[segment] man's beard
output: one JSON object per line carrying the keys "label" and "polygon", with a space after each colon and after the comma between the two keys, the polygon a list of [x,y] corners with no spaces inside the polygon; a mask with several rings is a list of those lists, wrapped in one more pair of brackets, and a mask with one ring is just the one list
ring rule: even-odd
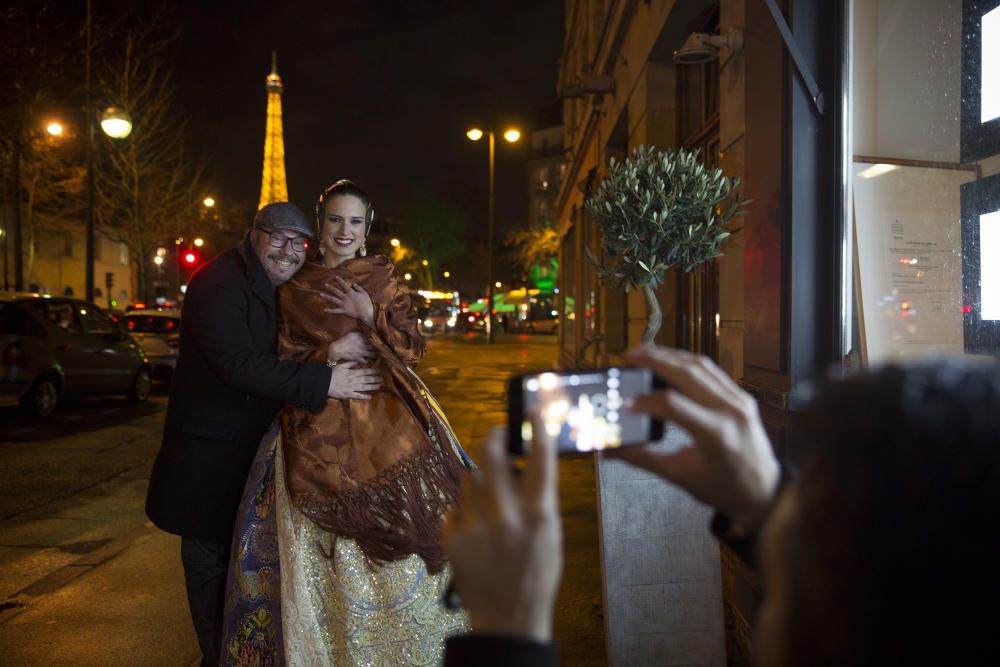
{"label": "man's beard", "polygon": [[270,270],[270,264],[265,266],[265,270],[271,283],[276,287],[281,285],[288,281],[295,273],[301,262],[298,258],[293,255],[268,255],[267,258],[270,261],[288,261],[292,264],[289,268],[293,270],[287,277],[274,275]]}

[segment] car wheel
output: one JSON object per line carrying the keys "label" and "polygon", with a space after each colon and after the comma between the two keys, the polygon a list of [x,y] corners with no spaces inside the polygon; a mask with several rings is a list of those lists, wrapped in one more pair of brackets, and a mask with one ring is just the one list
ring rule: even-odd
{"label": "car wheel", "polygon": [[47,418],[55,412],[59,399],[59,388],[56,380],[50,377],[42,377],[37,380],[21,400],[21,406],[33,416],[41,418]]}
{"label": "car wheel", "polygon": [[151,385],[152,383],[149,369],[145,368],[141,368],[136,373],[131,386],[126,397],[132,402],[139,403],[147,400],[151,392]]}

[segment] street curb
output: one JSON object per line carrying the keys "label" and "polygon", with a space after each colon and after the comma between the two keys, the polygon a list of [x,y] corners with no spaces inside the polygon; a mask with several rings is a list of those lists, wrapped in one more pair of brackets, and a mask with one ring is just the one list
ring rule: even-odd
{"label": "street curb", "polygon": [[28,609],[46,595],[53,593],[123,552],[140,539],[160,531],[152,523],[147,521],[141,526],[132,530],[91,552],[48,574],[8,597],[0,610],[0,625],[5,624]]}

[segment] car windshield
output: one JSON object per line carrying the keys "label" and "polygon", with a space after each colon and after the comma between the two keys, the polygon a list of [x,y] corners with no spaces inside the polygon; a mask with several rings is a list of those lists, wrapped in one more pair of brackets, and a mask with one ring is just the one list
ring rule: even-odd
{"label": "car windshield", "polygon": [[165,316],[149,315],[128,315],[124,319],[129,332],[134,333],[143,333],[164,334],[177,332],[179,328],[179,318]]}
{"label": "car windshield", "polygon": [[447,304],[443,303],[432,303],[428,309],[428,315],[433,316],[449,316],[450,314],[449,309]]}

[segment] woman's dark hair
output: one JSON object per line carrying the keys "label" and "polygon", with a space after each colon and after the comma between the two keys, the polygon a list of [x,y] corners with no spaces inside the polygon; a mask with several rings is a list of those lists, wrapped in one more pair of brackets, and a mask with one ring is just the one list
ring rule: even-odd
{"label": "woman's dark hair", "polygon": [[983,664],[994,651],[995,612],[988,612],[1000,593],[1000,531],[996,530],[1000,507],[1000,365],[951,359],[885,368],[821,385],[798,421],[805,451],[794,491],[796,509],[784,531],[783,547],[790,593],[786,649],[793,664],[816,666],[844,665]]}
{"label": "woman's dark hair", "polygon": [[332,197],[343,195],[356,197],[366,205],[365,233],[367,236],[374,220],[374,211],[368,195],[353,181],[346,179],[342,179],[335,182],[323,190],[317,202],[315,212],[318,232],[321,232],[326,203]]}

